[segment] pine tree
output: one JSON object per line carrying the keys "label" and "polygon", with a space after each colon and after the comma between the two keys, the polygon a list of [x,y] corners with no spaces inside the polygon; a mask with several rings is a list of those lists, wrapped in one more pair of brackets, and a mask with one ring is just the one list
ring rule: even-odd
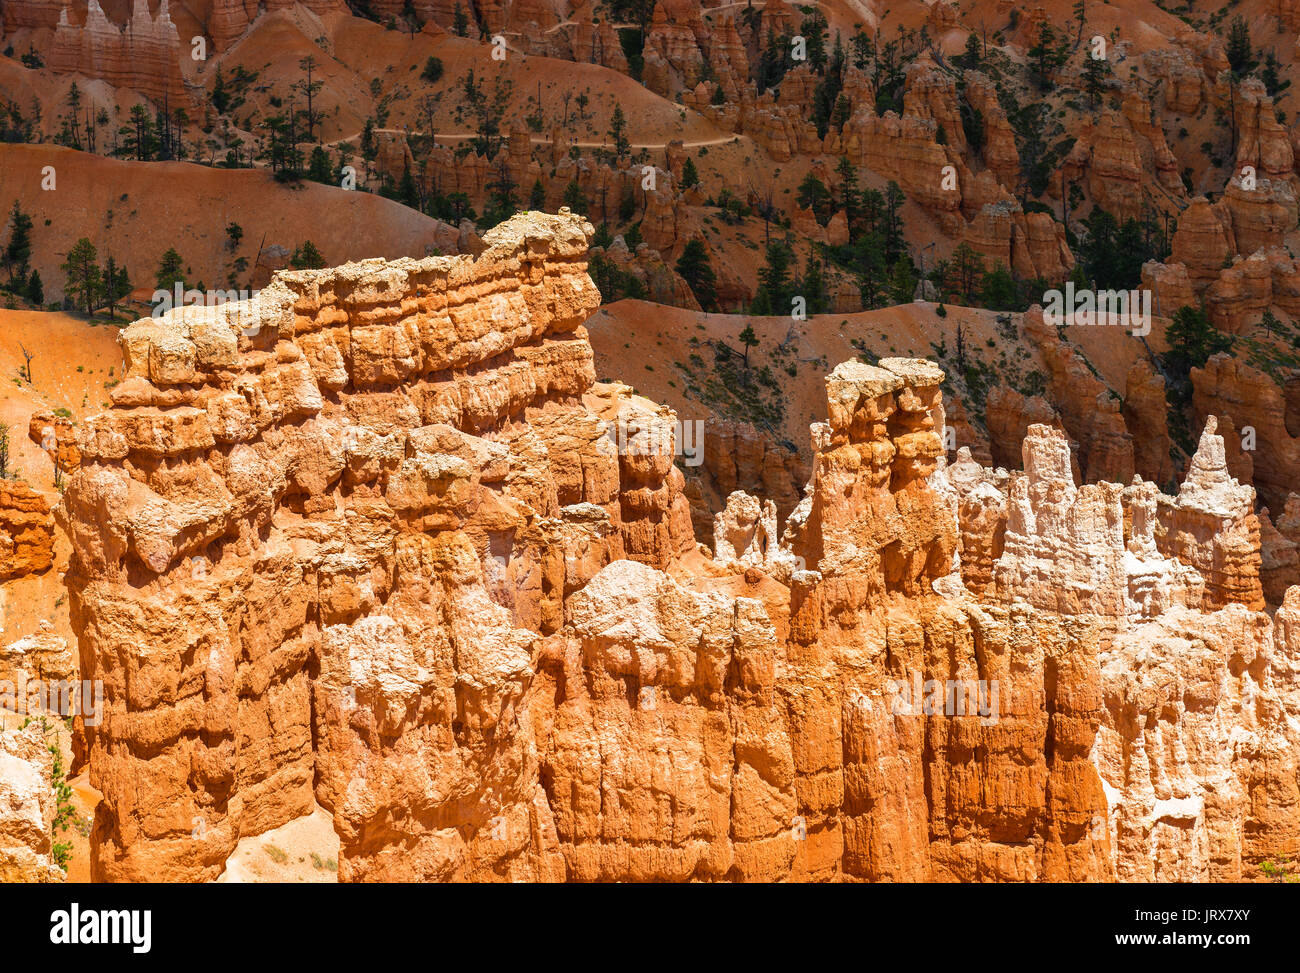
{"label": "pine tree", "polygon": [[333,173],[328,153],[319,143],[312,150],[309,160],[307,178],[322,184],[334,185]]}
{"label": "pine tree", "polygon": [[15,200],[10,216],[10,235],[9,240],[2,253],[2,260],[10,283],[22,283],[26,277],[32,251],[31,234],[33,222],[30,216],[22,211],[19,202]]}
{"label": "pine tree", "polygon": [[966,242],[962,242],[954,249],[948,269],[950,287],[959,294],[967,305],[975,305],[977,296],[977,288],[982,279],[984,271],[983,257]]}
{"label": "pine tree", "polygon": [[405,162],[403,173],[398,185],[397,195],[398,201],[410,208],[420,210],[421,204],[419,188],[412,174],[409,162]]}
{"label": "pine tree", "polygon": [[570,181],[563,192],[562,205],[568,207],[572,213],[585,215],[587,211],[587,200],[580,184],[575,181]]}
{"label": "pine tree", "polygon": [[374,120],[373,118],[367,118],[364,124],[360,144],[360,148],[363,160],[367,162],[372,162],[377,158],[378,150]]}
{"label": "pine tree", "polygon": [[771,242],[767,249],[767,264],[758,271],[758,287],[753,305],[756,314],[782,314],[789,313],[791,306],[790,268],[793,257],[790,247],[784,242],[779,240]]}
{"label": "pine tree", "polygon": [[326,262],[312,241],[308,240],[302,243],[293,253],[290,259],[290,265],[294,270],[313,269],[319,269],[326,266]]}
{"label": "pine tree", "polygon": [[609,130],[609,135],[614,145],[615,158],[620,164],[630,151],[630,143],[626,134],[626,121],[621,107],[616,105],[611,118],[611,126]]}
{"label": "pine tree", "polygon": [[798,185],[796,200],[799,206],[810,209],[819,223],[824,226],[828,221],[830,216],[831,194],[828,188],[814,174],[810,173]]}
{"label": "pine tree", "polygon": [[38,270],[33,269],[27,282],[26,289],[26,297],[28,302],[39,308],[44,305],[44,294],[42,281]]}
{"label": "pine tree", "polygon": [[456,0],[453,15],[453,32],[457,35],[463,37],[468,37],[468,19],[461,4],[460,0]]}
{"label": "pine tree", "polygon": [[852,228],[857,216],[858,195],[856,169],[847,157],[841,157],[836,172],[840,179],[840,202],[845,214],[847,224],[852,235]]}
{"label": "pine tree", "polygon": [[811,17],[802,21],[800,30],[805,39],[807,60],[819,75],[824,74],[827,64],[827,52],[826,45],[827,23],[825,17],[818,13],[814,13]]}
{"label": "pine tree", "polygon": [[87,237],[79,239],[67,255],[67,260],[60,266],[66,275],[65,292],[76,305],[82,308],[88,316],[92,315],[100,299],[103,287],[102,274],[97,262],[97,250]]}
{"label": "pine tree", "polygon": [[894,264],[890,274],[888,285],[888,291],[891,302],[896,305],[911,302],[914,298],[918,281],[910,258],[902,257]]}
{"label": "pine tree", "polygon": [[1111,74],[1109,63],[1104,59],[1094,58],[1089,54],[1084,55],[1083,82],[1084,90],[1088,95],[1090,108],[1096,108],[1097,99],[1106,91],[1106,80]]}
{"label": "pine tree", "polygon": [[1014,310],[1017,296],[1015,281],[1008,269],[1002,263],[998,263],[993,270],[985,272],[982,277],[980,287],[980,303],[985,307],[993,310],[1004,311]]}
{"label": "pine tree", "polygon": [[688,284],[703,310],[708,311],[716,310],[716,276],[711,266],[707,251],[702,242],[697,238],[693,238],[686,245],[681,256],[676,263],[676,271]]}
{"label": "pine tree", "polygon": [[883,229],[885,256],[887,261],[891,263],[904,253],[906,249],[901,213],[901,209],[906,197],[897,182],[890,180],[884,196]]}
{"label": "pine tree", "polygon": [[442,77],[444,73],[444,66],[442,61],[436,57],[431,56],[427,58],[424,68],[421,73],[421,78],[425,81],[431,83],[437,83]]}
{"label": "pine tree", "polygon": [[810,254],[803,279],[800,286],[801,291],[806,301],[807,311],[812,314],[824,313],[829,310],[829,295],[823,275],[821,263],[814,255]]}
{"label": "pine tree", "polygon": [[226,89],[222,73],[218,66],[215,78],[211,99],[213,106],[218,114],[225,114],[230,104],[230,97],[229,93]]}
{"label": "pine tree", "polygon": [[1166,397],[1171,404],[1180,407],[1190,404],[1192,392],[1190,373],[1192,368],[1203,367],[1212,355],[1231,350],[1233,341],[1230,336],[1215,329],[1202,309],[1185,306],[1177,310],[1165,334],[1168,351],[1160,356],[1167,380]]}
{"label": "pine tree", "polygon": [[156,289],[171,291],[176,283],[179,282],[182,290],[186,290],[186,282],[184,276],[184,260],[174,248],[169,248],[162,256],[155,274]]}
{"label": "pine tree", "polygon": [[1058,45],[1055,32],[1048,22],[1044,22],[1040,27],[1038,42],[1026,52],[1033,65],[1032,71],[1041,91],[1051,88],[1050,74],[1063,63],[1063,52]]}
{"label": "pine tree", "polygon": [[1256,64],[1253,48],[1247,23],[1241,16],[1236,16],[1231,22],[1225,48],[1225,54],[1232,72],[1239,77],[1244,77]]}
{"label": "pine tree", "polygon": [[860,294],[864,307],[871,309],[881,306],[883,298],[887,296],[888,273],[882,237],[878,232],[872,231],[859,236],[854,245],[856,266]]}
{"label": "pine tree", "polygon": [[128,272],[125,267],[118,266],[111,254],[107,259],[104,269],[103,280],[102,302],[107,306],[110,317],[114,317],[117,303],[129,293],[131,289]]}
{"label": "pine tree", "polygon": [[683,165],[682,176],[682,189],[690,188],[699,184],[699,178],[697,169],[692,159],[687,157]]}
{"label": "pine tree", "polygon": [[738,339],[744,347],[744,365],[748,369],[748,355],[750,348],[755,347],[760,343],[753,329],[752,325],[746,325],[739,335]]}
{"label": "pine tree", "polygon": [[529,204],[529,210],[541,211],[545,209],[546,198],[545,189],[540,179],[536,179],[530,193]]}

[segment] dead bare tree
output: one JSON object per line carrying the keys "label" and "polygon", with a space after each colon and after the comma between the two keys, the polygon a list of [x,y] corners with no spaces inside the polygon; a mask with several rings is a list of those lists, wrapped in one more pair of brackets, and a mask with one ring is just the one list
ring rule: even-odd
{"label": "dead bare tree", "polygon": [[20,342],[20,348],[25,359],[25,379],[30,385],[32,382],[32,377],[31,362],[34,357],[33,353],[28,351]]}

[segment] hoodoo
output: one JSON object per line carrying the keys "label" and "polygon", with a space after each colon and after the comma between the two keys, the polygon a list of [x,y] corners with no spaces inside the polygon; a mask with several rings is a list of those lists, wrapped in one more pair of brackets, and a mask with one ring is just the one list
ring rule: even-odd
{"label": "hoodoo", "polygon": [[[1053,426],[1029,425],[1021,473],[944,460],[943,370],[927,360],[843,362],[826,376],[826,421],[812,425],[813,474],[779,538],[772,499],[733,494],[717,520],[718,560],[695,541],[683,477],[663,443],[677,416],[597,377],[583,322],[600,301],[586,264],[592,225],[567,211],[518,215],[486,234],[480,255],[366,262],[279,274],[246,305],[178,308],[122,332],[127,371],[108,408],[79,426],[80,463],[56,512],[73,545],[68,581],[83,678],[104,681],[104,718],[85,729],[91,780],[102,793],[92,836],[94,877],[108,880],[215,879],[241,838],[274,829],[320,805],[334,818],[341,880],[1231,880],[1255,877],[1261,863],[1300,849],[1300,592],[1293,588],[1273,619],[1264,611],[1254,490],[1228,474],[1223,440],[1209,423],[1177,497],[1147,482],[1077,484],[1068,438]],[[997,719],[891,706],[898,682],[996,686]]]}

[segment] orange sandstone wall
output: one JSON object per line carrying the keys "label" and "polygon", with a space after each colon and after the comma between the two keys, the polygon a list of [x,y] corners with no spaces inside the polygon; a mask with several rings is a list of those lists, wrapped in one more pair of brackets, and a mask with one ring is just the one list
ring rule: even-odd
{"label": "orange sandstone wall", "polygon": [[[827,378],[828,422],[813,425],[813,476],[777,539],[775,507],[733,492],[718,520],[718,559],[696,548],[683,479],[671,456],[673,416],[596,382],[582,322],[599,301],[585,268],[591,224],[564,212],[520,215],[485,236],[481,256],[380,261],[278,275],[250,304],[182,309],[134,324],[121,337],[128,368],[110,409],[79,428],[80,464],[57,511],[74,545],[68,580],[84,678],[104,680],[106,719],[87,733],[91,780],[103,793],[92,838],[98,879],[213,879],[240,838],[283,824],[318,802],[334,816],[342,880],[1226,880],[1253,877],[1259,861],[1298,850],[1299,603],[1289,595],[1276,625],[1261,610],[1259,535],[1251,490],[1228,475],[1222,437],[1210,426],[1180,495],[1166,498],[1150,483],[1077,485],[1068,440],[1057,428],[1028,426],[1021,473],[998,474],[969,459],[944,465],[942,370],[920,359],[841,364]],[[897,706],[898,688],[953,681],[997,687],[984,716]]]}

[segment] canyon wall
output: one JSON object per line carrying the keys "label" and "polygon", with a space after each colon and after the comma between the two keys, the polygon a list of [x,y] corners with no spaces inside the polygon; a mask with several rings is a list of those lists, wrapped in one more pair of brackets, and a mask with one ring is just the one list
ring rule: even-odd
{"label": "canyon wall", "polygon": [[841,363],[827,378],[827,422],[812,425],[812,475],[778,542],[776,506],[733,492],[717,522],[717,559],[695,544],[683,477],[673,461],[673,414],[596,380],[583,322],[600,300],[585,270],[591,224],[566,212],[519,215],[484,236],[484,253],[281,273],[250,303],[178,310],[133,324],[121,337],[128,369],[109,409],[78,428],[79,465],[56,512],[73,543],[68,581],[83,678],[104,680],[104,720],[86,732],[91,781],[103,793],[92,835],[94,876],[113,881],[214,879],[238,841],[324,806],[340,835],[340,880],[1226,880],[1257,877],[1260,862],[1300,850],[1296,727],[1300,725],[1300,600],[1289,595],[1275,625],[1263,611],[1254,491],[1229,476],[1221,436],[1208,427],[1184,490],[1166,498],[1150,482],[1077,484],[1066,434],[1039,424],[1027,428],[1021,474],[944,461],[942,370],[921,359]]}
{"label": "canyon wall", "polygon": [[97,0],[88,0],[85,22],[79,25],[70,22],[66,6],[60,11],[49,56],[49,69],[62,73],[76,73],[117,86],[131,88],[160,102],[166,99],[173,108],[186,106],[189,102],[182,70],[182,57],[189,59],[188,43],[184,49],[177,29],[170,16],[169,0],[161,0],[156,16],[150,15],[148,0],[134,0],[131,16],[122,29],[109,20]]}

